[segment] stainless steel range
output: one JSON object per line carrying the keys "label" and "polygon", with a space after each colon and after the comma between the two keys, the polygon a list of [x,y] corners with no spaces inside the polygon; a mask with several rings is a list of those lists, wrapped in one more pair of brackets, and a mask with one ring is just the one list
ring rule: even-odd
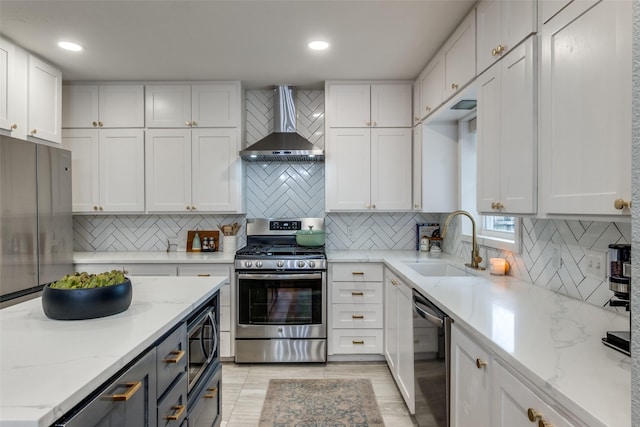
{"label": "stainless steel range", "polygon": [[296,244],[296,231],[308,230],[311,225],[314,230],[324,230],[324,218],[271,219],[247,219],[247,245],[236,252],[235,261],[237,299],[236,348],[236,363],[303,362],[326,362],[326,340],[327,334],[326,305],[327,301],[326,258],[324,247],[304,247]]}

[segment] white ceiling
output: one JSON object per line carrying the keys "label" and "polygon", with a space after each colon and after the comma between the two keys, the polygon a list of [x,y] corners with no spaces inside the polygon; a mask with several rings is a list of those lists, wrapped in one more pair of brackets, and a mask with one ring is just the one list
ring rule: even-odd
{"label": "white ceiling", "polygon": [[[240,80],[250,89],[267,88],[275,84],[291,84],[303,88],[321,87],[325,79],[414,79],[474,4],[473,0],[351,0],[296,0],[282,1],[260,0],[107,0],[0,0],[0,34],[61,68],[64,80],[124,81],[131,80]],[[64,52],[55,45],[62,39],[76,41],[86,48],[82,53]],[[325,39],[331,43],[330,50],[322,52],[311,52],[305,45],[313,39]]]}

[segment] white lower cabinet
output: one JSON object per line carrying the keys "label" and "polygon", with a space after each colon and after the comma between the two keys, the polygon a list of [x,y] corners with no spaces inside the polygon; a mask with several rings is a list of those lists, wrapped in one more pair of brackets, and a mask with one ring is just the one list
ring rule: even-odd
{"label": "white lower cabinet", "polygon": [[451,330],[451,382],[450,393],[451,405],[450,418],[452,427],[480,426],[527,427],[534,425],[541,427],[555,427],[586,426],[587,424],[578,419],[559,406],[551,397],[523,378],[518,378],[513,369],[476,341],[460,327],[453,322]]}
{"label": "white lower cabinet", "polygon": [[328,354],[383,354],[383,308],[382,285],[383,272],[382,265],[370,264],[338,263],[330,266],[330,287],[331,291],[330,308],[327,313],[329,320],[328,337]]}
{"label": "white lower cabinet", "polygon": [[459,427],[474,426],[479,427],[490,426],[490,379],[492,364],[489,353],[472,340],[453,323],[451,329],[451,368],[450,411],[451,427]]}
{"label": "white lower cabinet", "polygon": [[413,326],[412,293],[412,288],[404,283],[386,268],[385,271],[384,291],[385,295],[385,347],[384,354],[393,377],[411,413],[415,413],[414,370],[414,349]]}

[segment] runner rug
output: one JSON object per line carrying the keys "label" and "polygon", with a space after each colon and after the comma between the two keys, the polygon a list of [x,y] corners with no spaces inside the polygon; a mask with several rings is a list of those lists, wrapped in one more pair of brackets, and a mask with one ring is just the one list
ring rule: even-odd
{"label": "runner rug", "polygon": [[283,379],[271,379],[269,384],[258,427],[380,427],[384,425],[370,380],[366,379],[303,379],[299,380]]}

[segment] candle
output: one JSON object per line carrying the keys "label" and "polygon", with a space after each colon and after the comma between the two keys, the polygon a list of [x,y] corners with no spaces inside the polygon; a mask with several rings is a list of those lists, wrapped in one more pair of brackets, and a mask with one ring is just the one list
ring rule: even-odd
{"label": "candle", "polygon": [[490,264],[490,274],[495,275],[505,275],[509,268],[509,265],[505,259],[497,258],[490,258],[489,262]]}

